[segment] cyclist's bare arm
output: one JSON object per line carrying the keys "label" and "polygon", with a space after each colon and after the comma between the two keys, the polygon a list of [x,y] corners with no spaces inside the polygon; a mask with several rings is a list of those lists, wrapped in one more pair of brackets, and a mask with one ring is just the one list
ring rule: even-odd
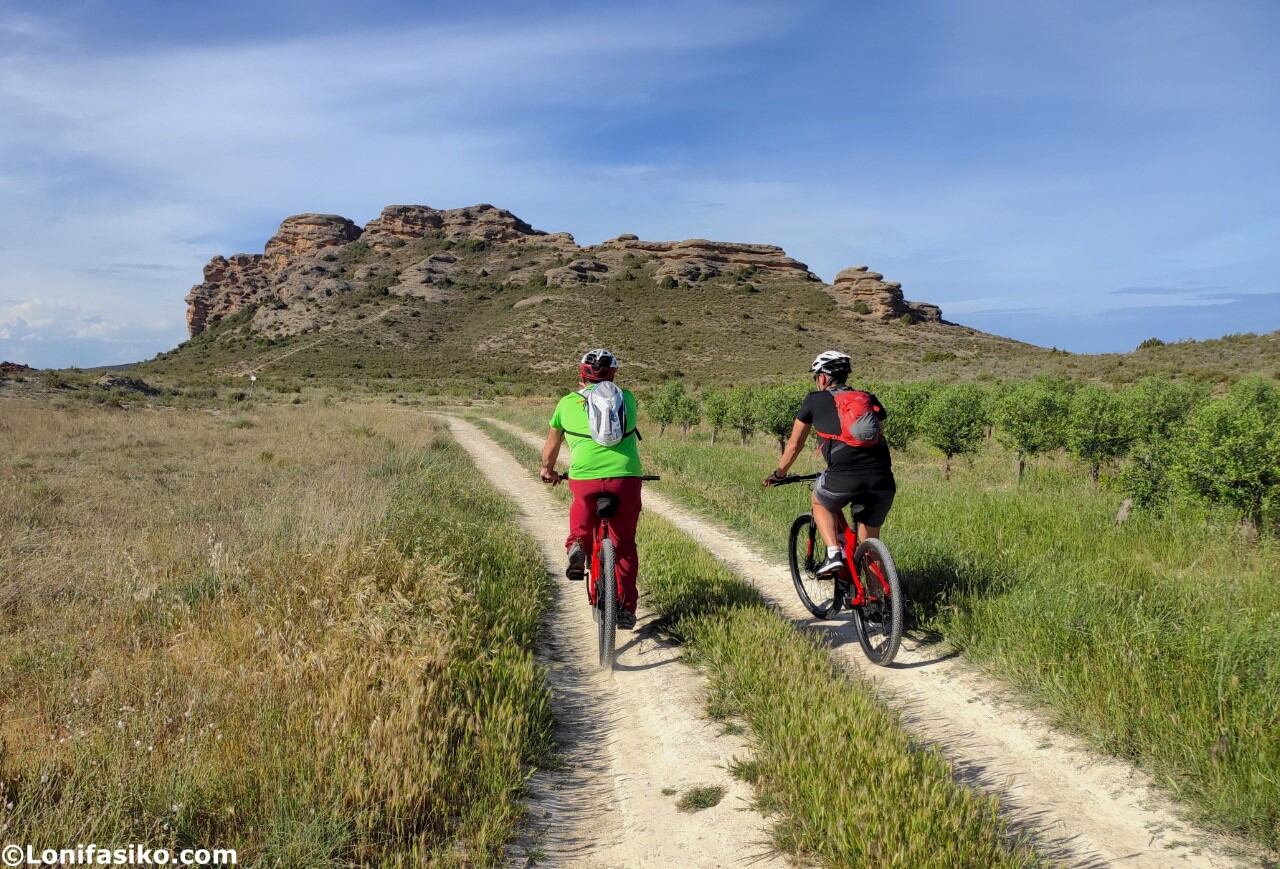
{"label": "cyclist's bare arm", "polygon": [[779,476],[785,475],[798,457],[806,442],[811,428],[811,424],[802,422],[797,418],[794,422],[789,440],[784,449],[778,466]]}
{"label": "cyclist's bare arm", "polygon": [[556,464],[561,446],[564,440],[564,431],[554,428],[549,428],[547,437],[541,455],[540,476],[542,481],[554,485],[560,482],[561,476],[555,469]]}

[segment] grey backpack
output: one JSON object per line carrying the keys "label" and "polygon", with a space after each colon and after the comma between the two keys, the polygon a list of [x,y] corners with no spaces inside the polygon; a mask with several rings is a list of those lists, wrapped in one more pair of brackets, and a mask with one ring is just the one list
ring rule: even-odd
{"label": "grey backpack", "polygon": [[631,433],[627,427],[627,412],[623,392],[612,381],[601,381],[591,388],[578,391],[585,401],[589,421],[590,437],[598,444],[608,447],[615,446]]}

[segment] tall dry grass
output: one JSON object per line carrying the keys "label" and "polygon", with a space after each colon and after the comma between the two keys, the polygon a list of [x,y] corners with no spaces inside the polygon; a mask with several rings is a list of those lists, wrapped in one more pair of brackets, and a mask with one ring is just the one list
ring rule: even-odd
{"label": "tall dry grass", "polygon": [[[517,797],[529,760],[547,748],[548,698],[529,653],[545,594],[545,577],[532,546],[518,537],[491,544],[480,533],[510,519],[506,506],[480,483],[457,447],[418,416],[369,407],[262,408],[240,418],[201,412],[66,409],[7,401],[0,409],[0,665],[0,838],[53,847],[79,842],[236,847],[247,864],[311,866],[353,863],[471,865],[496,862],[519,814]],[[491,601],[505,595],[522,602],[495,616]]]}

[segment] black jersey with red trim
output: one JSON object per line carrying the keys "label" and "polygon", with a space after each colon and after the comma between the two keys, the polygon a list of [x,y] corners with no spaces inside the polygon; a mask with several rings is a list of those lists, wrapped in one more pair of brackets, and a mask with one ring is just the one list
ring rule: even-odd
{"label": "black jersey with red trim", "polygon": [[[854,447],[841,441],[828,438],[821,438],[820,451],[827,463],[830,471],[839,474],[874,475],[891,473],[891,459],[888,447],[882,437],[880,443],[870,447]],[[831,391],[822,390],[808,393],[795,419],[812,426],[818,432],[831,435],[840,435],[841,425],[835,401]],[[871,394],[873,410],[882,423],[888,415],[877,397]]]}

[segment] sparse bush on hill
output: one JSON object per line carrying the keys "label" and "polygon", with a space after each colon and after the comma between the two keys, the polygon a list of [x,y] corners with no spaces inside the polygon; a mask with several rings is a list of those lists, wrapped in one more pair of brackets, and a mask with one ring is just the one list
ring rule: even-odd
{"label": "sparse bush on hill", "polygon": [[982,440],[986,421],[983,390],[971,384],[958,384],[944,387],[931,398],[925,408],[921,418],[920,432],[931,445],[943,452],[945,458],[944,477],[950,479],[952,457],[974,451]]}
{"label": "sparse bush on hill", "polygon": [[1139,343],[1136,349],[1140,351],[1142,350],[1166,346],[1166,342],[1157,337],[1151,337]]}

